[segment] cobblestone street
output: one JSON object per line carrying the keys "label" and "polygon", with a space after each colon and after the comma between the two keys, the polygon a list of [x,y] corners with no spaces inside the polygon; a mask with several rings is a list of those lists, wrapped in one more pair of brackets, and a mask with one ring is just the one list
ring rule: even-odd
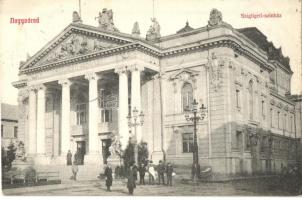
{"label": "cobblestone street", "polygon": [[[182,195],[187,196],[229,196],[233,195],[250,196],[284,196],[295,195],[295,194],[282,190],[271,182],[256,180],[250,181],[242,181],[219,183],[204,183],[194,184],[192,183],[184,184],[178,181],[172,187],[159,185],[138,185],[134,192],[134,195],[141,196],[178,196]],[[53,196],[58,195],[87,196],[95,196],[99,195],[104,196],[121,196],[128,195],[125,181],[117,181],[113,182],[113,187],[111,188],[112,192],[107,192],[103,181],[92,180],[94,181],[78,181],[70,182],[72,181],[64,182],[59,185],[42,186],[2,190],[5,195],[17,195],[42,196],[49,195]]]}

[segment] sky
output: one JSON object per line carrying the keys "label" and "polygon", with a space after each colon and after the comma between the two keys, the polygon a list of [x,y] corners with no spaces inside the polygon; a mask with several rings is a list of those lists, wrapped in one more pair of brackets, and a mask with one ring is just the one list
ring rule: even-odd
{"label": "sky", "polygon": [[[175,33],[184,26],[187,20],[192,28],[197,28],[206,26],[209,18],[209,14],[212,8],[216,8],[222,12],[223,20],[231,25],[235,28],[252,27],[257,27],[260,31],[266,35],[268,40],[273,42],[276,48],[281,46],[283,54],[290,57],[290,64],[294,74],[292,80],[292,93],[300,94],[302,89],[301,68],[301,0],[154,0],[154,14],[161,27],[161,35],[163,36]],[[18,74],[19,62],[26,59],[26,54],[33,55],[63,30],[67,26],[72,22],[72,12],[79,9],[79,0],[0,0],[0,56],[1,102],[13,104],[17,105],[17,90],[10,84],[14,81],[18,81]],[[103,8],[113,9],[113,14],[114,22],[117,28],[122,32],[131,33],[134,22],[138,21],[140,28],[142,37],[144,37],[151,23],[151,18],[153,15],[153,0],[81,0],[81,12],[83,23],[95,26],[99,25],[95,18]],[[39,17],[40,23],[19,25],[10,23],[10,18],[36,18]],[[281,14],[280,18],[262,18],[252,19],[242,18],[240,14],[263,14],[272,13]]]}

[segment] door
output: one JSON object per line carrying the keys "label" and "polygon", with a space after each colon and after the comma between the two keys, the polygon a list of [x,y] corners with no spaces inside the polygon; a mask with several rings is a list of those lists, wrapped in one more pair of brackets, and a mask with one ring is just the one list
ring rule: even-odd
{"label": "door", "polygon": [[84,156],[86,153],[86,142],[84,141],[77,141],[77,153],[76,151],[77,156],[76,157],[78,158],[76,158],[79,165],[83,165],[84,163]]}
{"label": "door", "polygon": [[103,163],[106,164],[107,164],[107,160],[110,155],[111,155],[109,149],[109,148],[111,145],[111,139],[103,139],[102,142],[102,147]]}

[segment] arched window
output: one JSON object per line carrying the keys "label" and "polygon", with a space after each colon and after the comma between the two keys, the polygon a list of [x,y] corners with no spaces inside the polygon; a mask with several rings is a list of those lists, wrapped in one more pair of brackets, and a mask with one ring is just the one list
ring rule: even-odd
{"label": "arched window", "polygon": [[253,105],[253,82],[251,79],[249,82],[248,93],[249,91],[249,107],[250,119],[253,119],[253,108],[254,110]]}
{"label": "arched window", "polygon": [[181,94],[182,94],[182,105],[183,111],[188,110],[186,109],[190,109],[192,108],[193,96],[193,89],[191,84],[189,83],[185,83],[183,86]]}

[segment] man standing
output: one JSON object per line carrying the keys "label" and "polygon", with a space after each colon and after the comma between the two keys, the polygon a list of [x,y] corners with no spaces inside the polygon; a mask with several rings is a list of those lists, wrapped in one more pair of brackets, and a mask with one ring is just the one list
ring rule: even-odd
{"label": "man standing", "polygon": [[128,175],[127,187],[130,195],[133,195],[134,188],[136,187],[134,176],[135,176],[135,172],[133,168],[133,164],[131,164],[127,175]]}
{"label": "man standing", "polygon": [[171,164],[172,163],[168,163],[166,170],[167,178],[167,185],[173,186],[172,185],[172,181],[173,167]]}
{"label": "man standing", "polygon": [[75,180],[77,179],[78,167],[77,163],[74,161],[72,167],[72,172],[73,174],[72,179]]}
{"label": "man standing", "polygon": [[153,184],[152,185],[154,184],[155,176],[155,171],[153,166],[153,162],[151,160],[148,165],[149,165],[148,169],[149,177],[149,184]]}
{"label": "man standing", "polygon": [[162,179],[163,185],[165,185],[164,176],[165,171],[165,167],[161,160],[159,161],[158,170],[158,184],[162,183],[161,182]]}
{"label": "man standing", "polygon": [[68,167],[70,165],[72,165],[72,154],[70,150],[68,150],[67,159],[67,163]]}
{"label": "man standing", "polygon": [[110,188],[112,185],[112,179],[113,181],[112,174],[112,169],[110,164],[107,164],[107,167],[105,169],[105,174],[104,172],[105,176],[106,183],[107,189],[107,191],[111,191]]}
{"label": "man standing", "polygon": [[142,163],[139,168],[140,181],[140,185],[141,184],[145,185],[144,177],[145,175],[145,170],[146,172],[145,168],[145,165]]}

